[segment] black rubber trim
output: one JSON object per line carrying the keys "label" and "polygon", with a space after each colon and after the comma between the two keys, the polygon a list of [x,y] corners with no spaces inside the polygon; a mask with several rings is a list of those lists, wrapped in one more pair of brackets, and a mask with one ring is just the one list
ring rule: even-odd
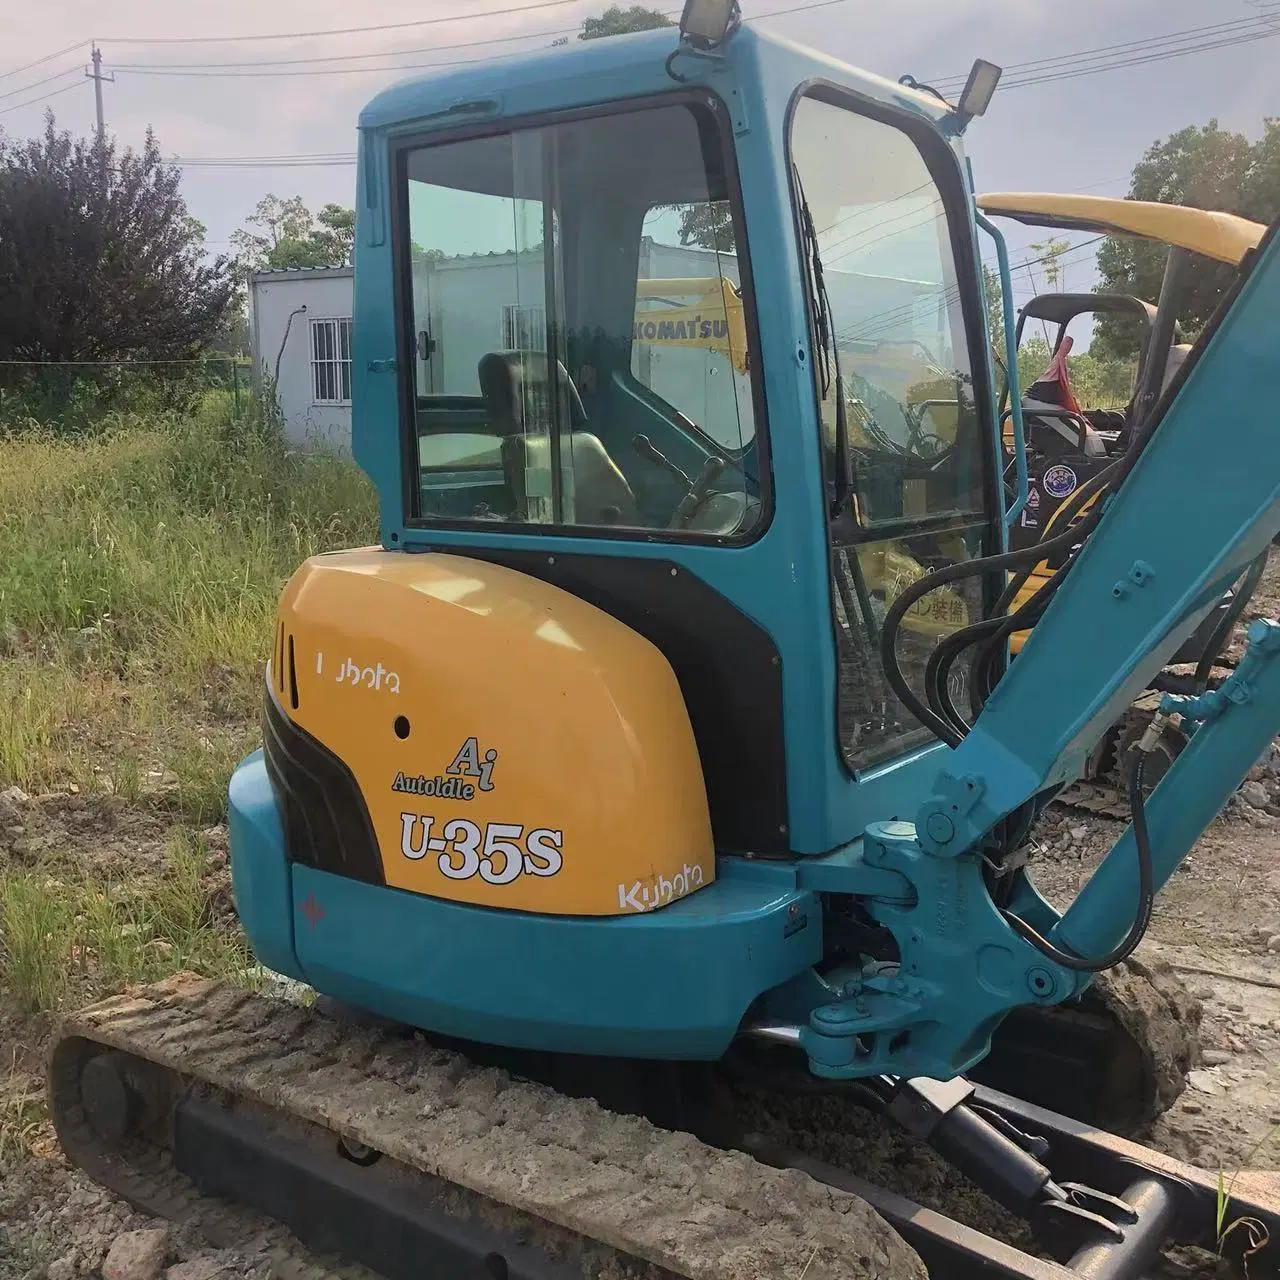
{"label": "black rubber trim", "polygon": [[667,658],[681,687],[700,755],[716,846],[719,852],[785,854],[790,852],[781,658],[771,636],[700,578],[667,559],[539,553],[468,547],[422,548],[462,554],[502,565],[564,589],[614,617],[650,641]]}
{"label": "black rubber trim", "polygon": [[476,1218],[453,1216],[434,1196],[427,1180],[415,1170],[384,1156],[370,1163],[340,1156],[336,1137],[329,1146],[283,1132],[265,1132],[260,1118],[214,1101],[189,1096],[176,1107],[173,1124],[174,1165],[208,1195],[222,1196],[255,1209],[286,1225],[304,1244],[318,1252],[353,1260],[392,1280],[581,1280],[582,1271],[552,1258],[528,1241]]}
{"label": "black rubber trim", "polygon": [[378,843],[364,798],[351,771],[335,754],[291,720],[281,706],[270,683],[265,690],[263,728],[265,764],[274,793],[282,808],[287,856],[292,862],[377,885],[386,884]]}

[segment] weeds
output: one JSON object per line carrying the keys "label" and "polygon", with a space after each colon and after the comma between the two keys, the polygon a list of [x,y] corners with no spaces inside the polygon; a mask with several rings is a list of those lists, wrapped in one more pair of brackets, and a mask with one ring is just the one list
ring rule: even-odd
{"label": "weeds", "polygon": [[290,450],[269,422],[233,421],[228,393],[209,393],[186,417],[116,417],[72,441],[39,430],[0,442],[0,659],[0,783],[37,791],[73,783],[159,804],[197,823],[216,821],[223,812],[226,781],[234,762],[256,743],[260,666],[268,651],[279,591],[300,562],[315,552],[372,541],[376,525],[372,488],[351,462],[318,452]]}
{"label": "weeds", "polygon": [[157,878],[110,880],[86,875],[76,878],[39,871],[0,877],[0,977],[10,999],[23,1014],[58,1011],[74,995],[154,980],[171,972],[187,969],[210,976],[245,982],[254,962],[240,933],[216,921],[213,894],[205,880],[206,851],[198,836],[179,828],[168,841],[164,871]]}
{"label": "weeds", "polygon": [[[1245,1215],[1228,1222],[1226,1216],[1230,1201],[1230,1194],[1239,1170],[1227,1181],[1223,1171],[1219,1170],[1217,1178],[1216,1213],[1215,1231],[1218,1255],[1223,1256],[1228,1240],[1237,1233],[1243,1237],[1240,1253],[1244,1273],[1247,1278],[1249,1259],[1267,1246],[1271,1239],[1266,1225],[1256,1218]],[[1245,1158],[1242,1167],[1248,1168],[1259,1153],[1280,1131],[1279,1124],[1266,1133]]]}
{"label": "weeds", "polygon": [[11,1072],[10,1091],[0,1097],[0,1174],[5,1172],[28,1153],[31,1144],[45,1117],[45,1111],[40,1098],[27,1080],[16,1080],[16,1072]]}

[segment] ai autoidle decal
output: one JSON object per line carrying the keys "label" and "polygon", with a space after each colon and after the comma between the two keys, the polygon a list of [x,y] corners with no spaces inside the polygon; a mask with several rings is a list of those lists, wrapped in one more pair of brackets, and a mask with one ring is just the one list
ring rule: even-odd
{"label": "ai autoidle decal", "polygon": [[[451,880],[468,880],[478,875],[489,884],[508,885],[523,875],[553,877],[562,869],[563,831],[550,828],[498,822],[477,823],[460,817],[444,821],[435,835],[437,815],[401,812],[401,851],[406,860],[419,861],[434,853],[439,872]],[[477,791],[490,792],[495,789],[493,777],[498,760],[497,750],[482,751],[475,736],[465,741],[442,775],[409,777],[400,772],[390,788],[395,792],[466,801],[474,800]]]}
{"label": "ai autoidle decal", "polygon": [[[493,775],[499,753],[493,749],[487,750],[481,759],[477,738],[472,737],[467,739],[444,772],[445,776],[428,777],[424,775],[410,776],[398,772],[391,788],[393,792],[472,801],[477,790],[488,792],[494,790]],[[474,783],[466,781],[468,777],[476,779]]]}

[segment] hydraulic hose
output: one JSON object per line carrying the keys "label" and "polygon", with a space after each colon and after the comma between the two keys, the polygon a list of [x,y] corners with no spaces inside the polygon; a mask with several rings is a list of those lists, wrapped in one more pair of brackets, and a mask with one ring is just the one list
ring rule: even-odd
{"label": "hydraulic hose", "polygon": [[[1139,879],[1139,902],[1134,921],[1124,939],[1110,952],[1100,957],[1082,957],[1062,949],[1038,933],[1032,926],[1010,911],[1002,910],[1002,915],[1018,935],[1055,963],[1073,971],[1095,973],[1113,967],[1129,957],[1136,950],[1148,927],[1154,906],[1154,870],[1145,812],[1145,798],[1143,792],[1143,772],[1148,749],[1140,744],[1128,777],[1128,796],[1134,833]],[[1156,726],[1154,722],[1147,735],[1152,737]]]}
{"label": "hydraulic hose", "polygon": [[888,610],[881,632],[880,653],[882,666],[894,692],[921,722],[949,746],[957,746],[964,736],[922,703],[908,685],[897,662],[896,647],[897,632],[902,619],[913,604],[936,588],[976,574],[1016,569],[1037,564],[1048,554],[1068,548],[1088,535],[1101,517],[1101,510],[1094,510],[1079,526],[1029,548],[948,566],[929,574],[907,587],[895,600]]}
{"label": "hydraulic hose", "polygon": [[1207,645],[1197,665],[1193,678],[1196,695],[1206,690],[1211,672],[1230,639],[1235,626],[1251,599],[1265,570],[1270,552],[1269,544],[1251,564],[1244,574],[1233,599]]}

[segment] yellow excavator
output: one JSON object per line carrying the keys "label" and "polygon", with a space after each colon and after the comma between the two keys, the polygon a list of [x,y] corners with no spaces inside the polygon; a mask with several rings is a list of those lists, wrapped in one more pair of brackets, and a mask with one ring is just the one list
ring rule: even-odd
{"label": "yellow excavator", "polygon": [[[1020,345],[1027,324],[1039,321],[1053,328],[1049,368],[1021,393],[1029,467],[1028,499],[1009,535],[1012,548],[1028,547],[1088,518],[1103,491],[1094,480],[1124,455],[1192,349],[1178,331],[1188,264],[1198,257],[1237,268],[1267,233],[1264,225],[1224,212],[1170,204],[1075,194],[1039,193],[994,193],[977,196],[977,203],[986,215],[1044,228],[1141,239],[1166,249],[1166,266],[1157,303],[1128,294],[1047,292],[1036,296],[1020,310],[1014,343]],[[1081,779],[1059,797],[1061,802],[1117,818],[1128,818],[1129,808],[1123,782],[1126,766],[1162,693],[1200,693],[1221,683],[1231,668],[1223,665],[1224,652],[1263,574],[1267,557],[1265,550],[1133,703],[1127,714],[1091,750]],[[1130,399],[1123,409],[1081,407],[1071,387],[1068,357],[1074,340],[1069,328],[1078,317],[1105,313],[1125,317],[1139,329],[1139,353]],[[1047,586],[1069,554],[1066,550],[1038,563],[1019,585],[1011,607],[1015,612]],[[1166,725],[1146,767],[1148,786],[1153,786],[1186,743],[1185,735]],[[1000,399],[1004,448],[1012,470],[1015,446],[1007,376]],[[1010,638],[1011,654],[1018,654],[1031,632],[1018,630]],[[1086,488],[1092,491],[1082,502],[1072,500]]]}

